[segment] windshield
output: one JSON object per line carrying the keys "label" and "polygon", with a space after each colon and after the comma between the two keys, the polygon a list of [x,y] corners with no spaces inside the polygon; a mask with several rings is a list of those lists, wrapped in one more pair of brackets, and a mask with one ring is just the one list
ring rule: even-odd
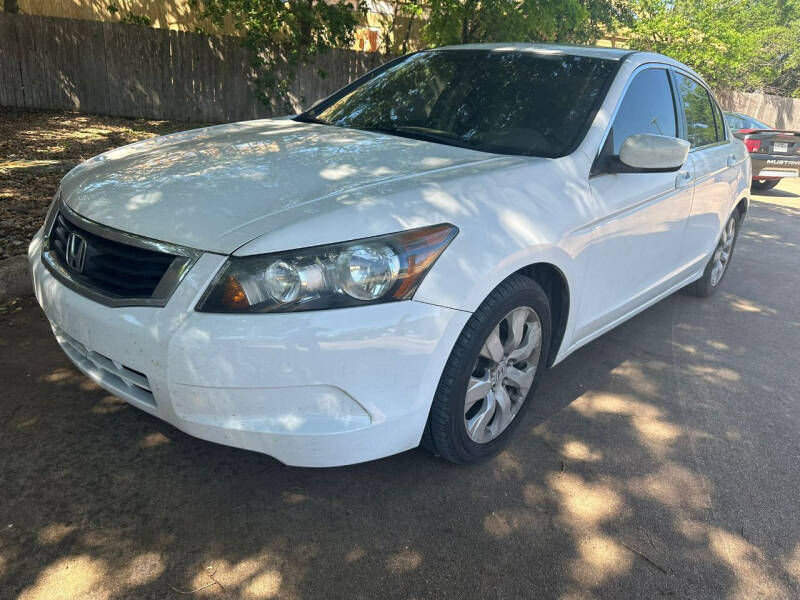
{"label": "windshield", "polygon": [[376,75],[365,77],[352,88],[347,88],[300,116],[299,120],[387,133],[496,153],[558,157],[571,152],[583,138],[616,70],[616,61],[560,53],[498,52],[480,50],[434,51],[411,54]]}

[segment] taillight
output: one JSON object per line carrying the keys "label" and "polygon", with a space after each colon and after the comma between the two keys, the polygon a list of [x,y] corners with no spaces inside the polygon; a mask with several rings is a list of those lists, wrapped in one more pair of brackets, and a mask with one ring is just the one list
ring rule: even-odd
{"label": "taillight", "polygon": [[744,142],[749,153],[757,152],[761,146],[761,141],[757,139],[745,139]]}

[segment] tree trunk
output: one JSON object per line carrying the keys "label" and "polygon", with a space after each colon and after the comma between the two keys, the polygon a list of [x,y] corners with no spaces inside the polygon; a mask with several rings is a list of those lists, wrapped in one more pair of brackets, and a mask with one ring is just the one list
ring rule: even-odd
{"label": "tree trunk", "polygon": [[461,8],[462,15],[461,28],[461,44],[467,44],[472,43],[474,38],[474,33],[481,18],[477,13],[479,6],[478,0],[466,0]]}
{"label": "tree trunk", "polygon": [[18,0],[4,0],[3,9],[4,7],[4,12],[9,13],[18,13],[19,11]]}
{"label": "tree trunk", "polygon": [[408,51],[408,47],[410,39],[410,36],[414,22],[415,14],[412,14],[409,19],[404,37],[401,48],[401,54],[406,54]]}

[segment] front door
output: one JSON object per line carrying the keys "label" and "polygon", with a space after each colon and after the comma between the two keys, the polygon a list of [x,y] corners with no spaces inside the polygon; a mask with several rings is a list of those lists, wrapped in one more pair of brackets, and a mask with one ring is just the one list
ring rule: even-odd
{"label": "front door", "polygon": [[[673,286],[680,276],[681,244],[691,207],[694,175],[692,161],[688,160],[679,172],[659,173],[596,173],[589,179],[593,200],[601,217],[594,223],[589,262],[575,333],[578,342],[595,336],[615,325],[633,310]],[[603,152],[616,155],[625,139],[633,134],[647,133],[678,137],[678,121],[670,74],[666,67],[648,66],[634,74],[616,113]]]}

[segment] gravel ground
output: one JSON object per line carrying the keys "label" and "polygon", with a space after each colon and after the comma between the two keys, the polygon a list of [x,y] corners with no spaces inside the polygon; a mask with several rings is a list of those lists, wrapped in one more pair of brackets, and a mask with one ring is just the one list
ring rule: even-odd
{"label": "gravel ground", "polygon": [[60,180],[69,169],[84,160],[113,148],[144,139],[198,126],[194,124],[119,118],[60,112],[30,111],[0,106],[0,259],[24,253],[31,237],[40,226]]}
{"label": "gravel ground", "polygon": [[798,250],[800,246],[800,186],[795,182],[755,198],[722,290],[710,300],[675,294],[590,344],[544,375],[535,400],[507,449],[491,460],[459,468],[416,450],[366,464],[323,470],[287,468],[268,457],[197,440],[107,394],[75,370],[59,349],[40,310],[30,298],[7,304],[0,322],[0,599],[169,600],[181,598],[246,599],[510,599],[675,598],[743,600],[800,598],[800,372],[800,328]]}

